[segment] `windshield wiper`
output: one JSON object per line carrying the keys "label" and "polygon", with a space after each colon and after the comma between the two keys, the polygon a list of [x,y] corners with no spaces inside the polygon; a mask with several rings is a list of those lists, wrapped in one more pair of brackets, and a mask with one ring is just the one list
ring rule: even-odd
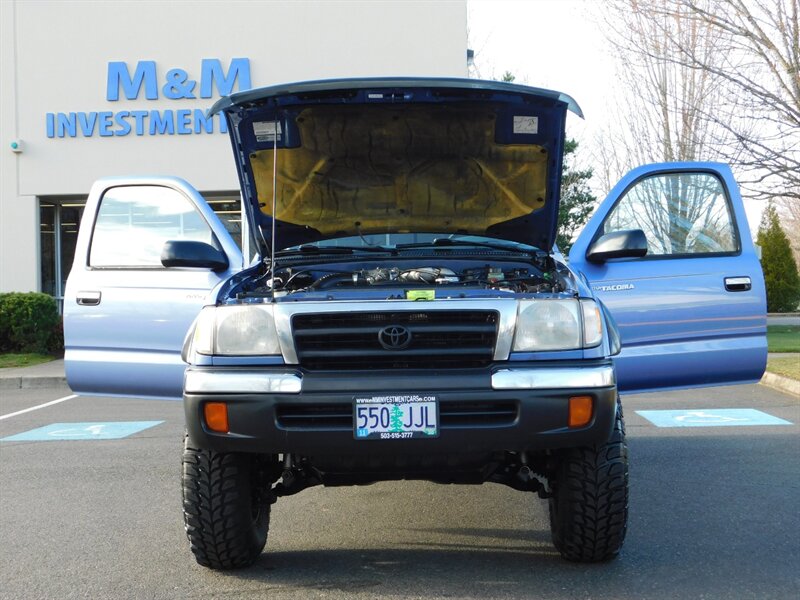
{"label": "windshield wiper", "polygon": [[276,256],[283,256],[295,254],[311,254],[315,255],[336,254],[353,254],[361,252],[373,253],[376,252],[380,253],[397,254],[397,250],[393,247],[381,246],[318,246],[311,244],[306,244],[293,248],[285,249],[276,252]]}
{"label": "windshield wiper", "polygon": [[447,238],[438,238],[430,242],[399,244],[395,247],[400,250],[411,248],[440,247],[446,248],[449,247],[478,247],[526,253],[536,252],[537,248],[524,245],[517,245],[512,243],[492,242],[485,242],[462,240]]}

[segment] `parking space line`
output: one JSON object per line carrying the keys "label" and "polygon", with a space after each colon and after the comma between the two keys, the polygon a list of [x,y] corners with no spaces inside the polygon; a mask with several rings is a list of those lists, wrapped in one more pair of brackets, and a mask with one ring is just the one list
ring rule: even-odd
{"label": "parking space line", "polygon": [[59,403],[78,397],[77,393],[68,396],[51,401],[8,414],[0,415],[0,420],[2,420],[16,416],[22,414],[43,408]]}

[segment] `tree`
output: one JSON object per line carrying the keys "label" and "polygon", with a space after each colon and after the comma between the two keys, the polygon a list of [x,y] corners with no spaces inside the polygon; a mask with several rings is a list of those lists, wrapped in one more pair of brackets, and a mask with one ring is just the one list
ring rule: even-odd
{"label": "tree", "polygon": [[[611,40],[618,48],[621,61],[626,62],[638,84],[631,88],[633,102],[640,92],[649,100],[657,99],[656,126],[634,113],[634,118],[664,144],[664,159],[699,159],[699,153],[681,152],[673,158],[668,151],[681,146],[670,136],[676,129],[663,127],[671,120],[681,128],[688,127],[702,144],[703,158],[728,161],[738,168],[740,183],[749,194],[755,197],[800,199],[800,0],[614,0],[616,9],[607,23],[615,26]],[[677,76],[669,86],[671,74]]]}
{"label": "tree", "polygon": [[717,51],[720,41],[719,33],[704,28],[689,19],[689,12],[674,0],[611,0],[606,15],[608,38],[617,56],[621,90],[612,118],[615,122],[604,135],[599,147],[605,184],[610,185],[633,167],[652,162],[708,160],[717,156],[716,147],[729,142],[730,136],[723,127],[705,118],[722,102],[718,75],[712,70],[692,69],[681,64],[681,47],[692,47],[697,55],[710,64],[722,60]]}
{"label": "tree", "polygon": [[390,432],[399,433],[403,431],[403,411],[398,404],[393,406],[390,415]]}
{"label": "tree", "polygon": [[796,263],[800,266],[800,201],[793,198],[784,198],[776,200],[776,207],[779,213],[781,225],[788,237]]}
{"label": "tree", "polygon": [[573,163],[575,153],[578,147],[578,142],[572,138],[565,141],[564,154],[564,167],[562,173],[558,222],[557,243],[559,248],[566,254],[572,246],[572,240],[574,236],[588,220],[597,202],[597,198],[592,194],[588,184],[593,175],[593,169],[576,169]]}
{"label": "tree", "polygon": [[738,146],[730,158],[731,148],[722,146],[722,156],[749,172],[748,178],[741,181],[742,185],[764,198],[792,198],[800,201],[800,41],[800,0],[674,0],[690,13],[692,21],[720,35],[722,41],[718,49],[723,58],[722,65],[710,65],[704,57],[698,56],[690,46],[680,46],[681,63],[693,69],[713,72],[720,83],[727,102],[708,117],[732,134]]}
{"label": "tree", "polygon": [[756,242],[761,248],[762,253],[761,262],[765,280],[767,296],[767,308],[769,312],[783,312],[792,311],[796,309],[800,300],[800,275],[790,247],[788,239],[780,224],[778,214],[774,204],[770,203],[764,211],[757,236]]}

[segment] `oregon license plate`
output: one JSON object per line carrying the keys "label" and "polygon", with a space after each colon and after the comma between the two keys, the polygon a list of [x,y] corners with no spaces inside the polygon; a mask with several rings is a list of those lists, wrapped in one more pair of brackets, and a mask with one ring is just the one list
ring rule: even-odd
{"label": "oregon license plate", "polygon": [[438,401],[436,396],[419,394],[385,395],[362,396],[354,398],[354,434],[356,439],[405,439],[438,437]]}

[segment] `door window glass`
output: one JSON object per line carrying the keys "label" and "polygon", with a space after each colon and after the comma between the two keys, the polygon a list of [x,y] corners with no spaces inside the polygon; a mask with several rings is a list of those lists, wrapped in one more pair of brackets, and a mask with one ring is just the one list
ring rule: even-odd
{"label": "door window glass", "polygon": [[160,255],[165,242],[171,240],[191,240],[214,244],[212,231],[208,225],[189,200],[175,189],[158,186],[123,186],[109,189],[103,196],[95,224],[90,253],[90,265],[98,267],[161,267]]}
{"label": "door window glass", "polygon": [[604,224],[604,233],[624,230],[639,229],[644,231],[648,244],[648,256],[671,255],[686,255],[735,252],[739,249],[729,203],[725,190],[718,178],[708,173],[678,173],[655,175],[641,180],[626,192],[610,213]]}
{"label": "door window glass", "polygon": [[239,197],[230,195],[225,196],[205,196],[206,201],[220,220],[225,228],[239,248],[242,249],[242,218],[241,203]]}

